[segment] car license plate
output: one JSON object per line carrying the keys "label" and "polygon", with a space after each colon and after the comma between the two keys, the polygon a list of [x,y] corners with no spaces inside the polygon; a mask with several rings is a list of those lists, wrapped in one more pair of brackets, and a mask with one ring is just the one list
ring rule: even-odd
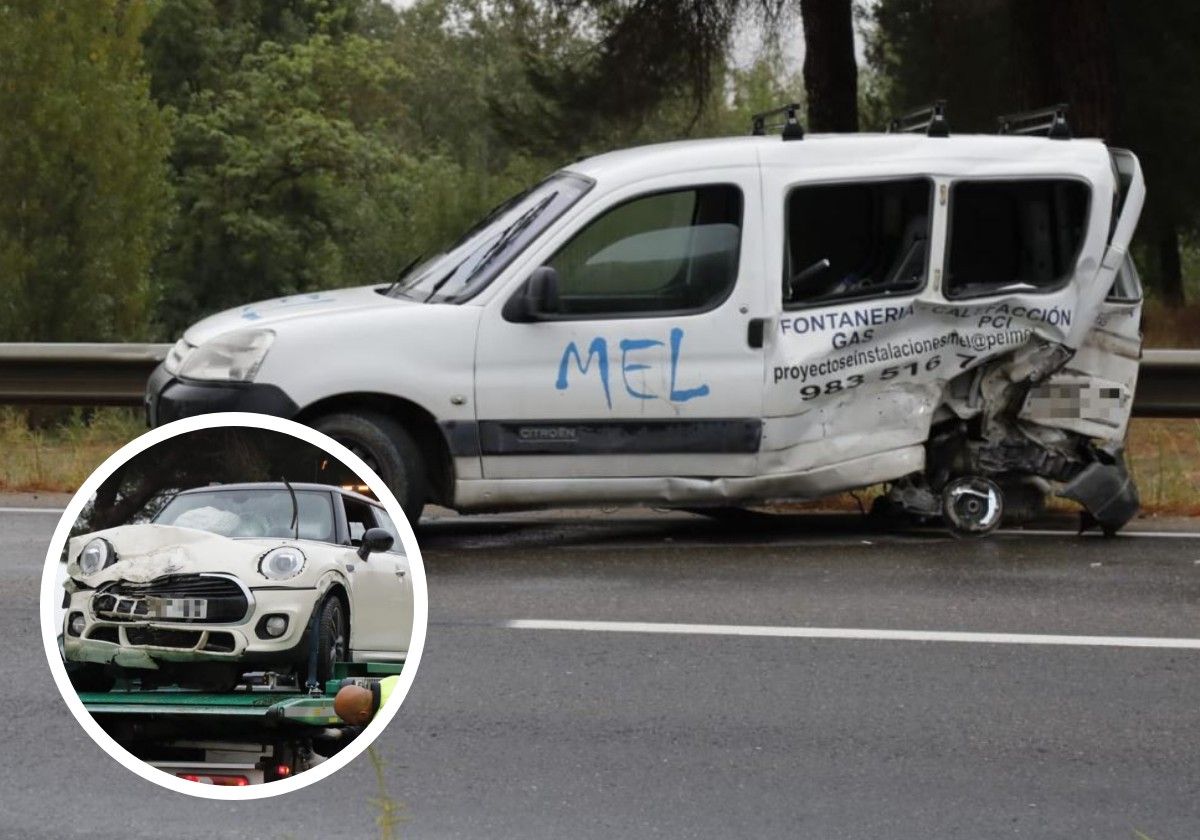
{"label": "car license plate", "polygon": [[191,620],[207,618],[207,600],[195,598],[161,598],[151,600],[151,611],[154,616],[160,619],[178,619]]}

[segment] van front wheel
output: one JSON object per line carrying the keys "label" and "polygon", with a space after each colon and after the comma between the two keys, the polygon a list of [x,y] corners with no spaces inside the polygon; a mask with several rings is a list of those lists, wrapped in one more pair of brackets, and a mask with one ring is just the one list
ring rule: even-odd
{"label": "van front wheel", "polygon": [[380,476],[399,501],[410,523],[415,526],[426,501],[428,489],[427,469],[420,451],[411,435],[399,422],[384,414],[373,412],[354,413],[337,413],[318,418],[311,425],[345,446]]}

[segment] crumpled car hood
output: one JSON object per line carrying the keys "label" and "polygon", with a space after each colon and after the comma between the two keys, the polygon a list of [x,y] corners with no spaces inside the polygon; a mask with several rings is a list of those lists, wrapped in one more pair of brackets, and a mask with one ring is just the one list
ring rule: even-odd
{"label": "crumpled car hood", "polygon": [[[195,529],[153,524],[133,524],[91,533],[70,539],[67,575],[94,586],[117,580],[144,583],[165,575],[222,571],[244,576],[249,582],[258,577],[257,561],[267,550],[293,542],[277,538],[233,539]],[[79,569],[78,558],[85,545],[97,537],[106,539],[117,553],[118,561],[95,575],[84,577]]]}

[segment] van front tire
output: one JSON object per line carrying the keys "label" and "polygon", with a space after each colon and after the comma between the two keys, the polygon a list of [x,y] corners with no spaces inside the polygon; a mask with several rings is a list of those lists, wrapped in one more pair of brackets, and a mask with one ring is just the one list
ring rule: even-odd
{"label": "van front tire", "polygon": [[416,526],[428,495],[428,477],[425,462],[411,434],[395,419],[377,412],[337,413],[318,418],[311,425],[347,447],[380,476],[399,501],[410,524]]}

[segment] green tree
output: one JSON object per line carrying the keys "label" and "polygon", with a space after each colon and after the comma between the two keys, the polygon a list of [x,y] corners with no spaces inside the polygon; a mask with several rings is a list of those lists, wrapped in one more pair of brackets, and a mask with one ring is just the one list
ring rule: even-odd
{"label": "green tree", "polygon": [[403,202],[405,170],[414,165],[397,144],[401,118],[396,86],[404,74],[378,41],[351,34],[340,38],[321,33],[289,46],[265,40],[214,88],[193,94],[177,123],[172,159],[179,205],[178,227],[162,262],[164,276],[171,277],[164,320],[177,328],[199,314],[254,299],[322,287],[385,281],[404,249],[374,234],[385,221],[394,221],[397,204]]}
{"label": "green tree", "polygon": [[[729,49],[739,22],[756,20],[770,40],[791,36],[786,29],[800,12],[807,46],[804,77],[808,129],[819,131],[853,131],[858,123],[857,69],[854,51],[851,0],[725,0],[713,3],[689,0],[553,0],[548,6],[563,15],[571,31],[593,36],[579,49],[580,38],[556,44],[531,43],[524,53],[529,85],[547,106],[517,122],[536,126],[537,134],[525,133],[533,145],[541,137],[549,147],[567,151],[587,149],[595,137],[620,137],[671,116],[683,105],[685,118],[673,134],[708,134],[705,129],[724,108],[730,80]],[[788,101],[801,98],[793,92]]]}
{"label": "green tree", "polygon": [[164,117],[150,99],[139,39],[149,16],[143,0],[91,0],[81,3],[48,4],[29,0],[0,3],[0,168],[5,184],[0,193],[0,340],[115,340],[145,337],[155,293],[149,272],[168,214],[169,191],[163,162],[170,139]]}

